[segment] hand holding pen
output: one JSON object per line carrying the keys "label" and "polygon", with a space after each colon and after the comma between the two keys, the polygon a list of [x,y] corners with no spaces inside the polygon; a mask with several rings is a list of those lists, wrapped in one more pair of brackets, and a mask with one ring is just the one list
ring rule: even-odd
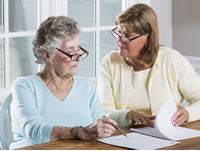
{"label": "hand holding pen", "polygon": [[[128,137],[120,128],[115,125],[113,125],[119,132],[129,139]],[[105,115],[104,118],[106,117]]]}
{"label": "hand holding pen", "polygon": [[85,127],[78,127],[77,131],[78,135],[78,139],[85,140],[93,140],[97,139],[111,136],[116,130],[115,127],[116,126],[118,125],[117,122],[116,122],[110,118],[104,117],[105,118],[100,118],[98,119],[93,123]]}

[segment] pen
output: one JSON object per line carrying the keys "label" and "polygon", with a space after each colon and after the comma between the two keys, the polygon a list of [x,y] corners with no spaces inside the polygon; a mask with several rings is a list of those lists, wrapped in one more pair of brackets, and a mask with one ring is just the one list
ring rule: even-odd
{"label": "pen", "polygon": [[114,125],[113,125],[116,129],[126,137],[129,139],[127,135],[118,127]]}
{"label": "pen", "polygon": [[[112,124],[116,129],[126,137],[129,139],[127,135],[118,127]],[[105,117],[107,116],[102,116]]]}

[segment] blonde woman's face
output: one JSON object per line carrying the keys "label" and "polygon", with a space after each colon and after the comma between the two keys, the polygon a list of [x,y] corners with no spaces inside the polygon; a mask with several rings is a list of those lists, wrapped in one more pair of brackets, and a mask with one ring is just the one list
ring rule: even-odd
{"label": "blonde woman's face", "polygon": [[[123,42],[122,38],[120,38],[116,39],[118,48],[118,54],[123,57],[127,57],[131,59],[137,58],[141,50],[148,42],[147,40],[148,34],[147,35],[143,35],[139,37],[138,38],[133,40],[128,43]],[[132,33],[128,31],[126,24],[121,24],[117,26],[119,31],[119,35],[122,36],[124,36],[130,39],[131,39],[140,35],[141,34],[136,33]]]}

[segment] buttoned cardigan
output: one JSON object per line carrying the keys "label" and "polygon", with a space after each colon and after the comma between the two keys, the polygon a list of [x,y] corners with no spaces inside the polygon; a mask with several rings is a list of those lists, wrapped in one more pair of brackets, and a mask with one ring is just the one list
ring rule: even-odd
{"label": "buttoned cardigan", "polygon": [[[150,78],[148,84],[148,90],[147,90],[150,103],[152,115],[156,115],[163,104],[169,96],[172,96],[176,104],[180,105],[185,98],[189,103],[189,107],[185,107],[189,114],[189,118],[188,122],[200,119],[200,78],[195,71],[187,59],[182,56],[178,51],[165,47],[160,47],[157,58],[151,69],[150,74]],[[134,70],[132,66],[128,66],[125,62],[123,57],[119,56],[117,50],[106,55],[102,60],[99,67],[99,71],[97,81],[97,91],[104,111],[107,116],[117,121],[120,127],[129,125],[126,120],[125,115],[131,110],[127,108],[127,104],[129,96],[131,86],[131,82],[132,78],[131,70]],[[134,101],[138,97],[136,96],[131,100]],[[141,93],[137,95],[142,95],[143,91]]]}

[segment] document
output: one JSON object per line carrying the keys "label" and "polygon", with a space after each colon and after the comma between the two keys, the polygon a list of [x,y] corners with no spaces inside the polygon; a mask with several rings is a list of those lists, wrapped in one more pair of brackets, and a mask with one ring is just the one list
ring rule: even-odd
{"label": "document", "polygon": [[177,107],[172,97],[169,97],[163,105],[159,111],[154,124],[155,126],[155,128],[147,127],[140,128],[136,129],[137,128],[132,128],[129,130],[133,131],[148,135],[153,136],[160,138],[169,139],[167,140],[172,140],[176,141],[177,140],[181,140],[200,136],[200,131],[182,127],[176,127],[172,125],[172,117],[175,113],[177,111]]}
{"label": "document", "polygon": [[145,150],[154,150],[156,149],[165,147],[174,145],[180,143],[178,142],[172,141],[149,136],[137,133],[129,133],[127,134],[128,138],[127,139],[124,135],[120,135],[106,138],[98,139],[98,141],[108,144],[116,146],[128,148],[132,149]]}
{"label": "document", "polygon": [[130,130],[138,133],[130,133],[126,135],[130,138],[129,139],[125,137],[122,135],[115,136],[106,138],[98,139],[98,141],[108,144],[132,149],[151,150],[152,150],[165,147],[174,145],[180,143],[175,140],[181,140],[190,138],[195,137],[199,137],[200,135],[200,131],[181,127],[174,127],[172,124],[172,117],[177,110],[176,104],[175,103],[172,97],[169,97],[165,102],[160,109],[158,113],[154,124],[155,128],[148,127],[138,128],[131,128]]}

